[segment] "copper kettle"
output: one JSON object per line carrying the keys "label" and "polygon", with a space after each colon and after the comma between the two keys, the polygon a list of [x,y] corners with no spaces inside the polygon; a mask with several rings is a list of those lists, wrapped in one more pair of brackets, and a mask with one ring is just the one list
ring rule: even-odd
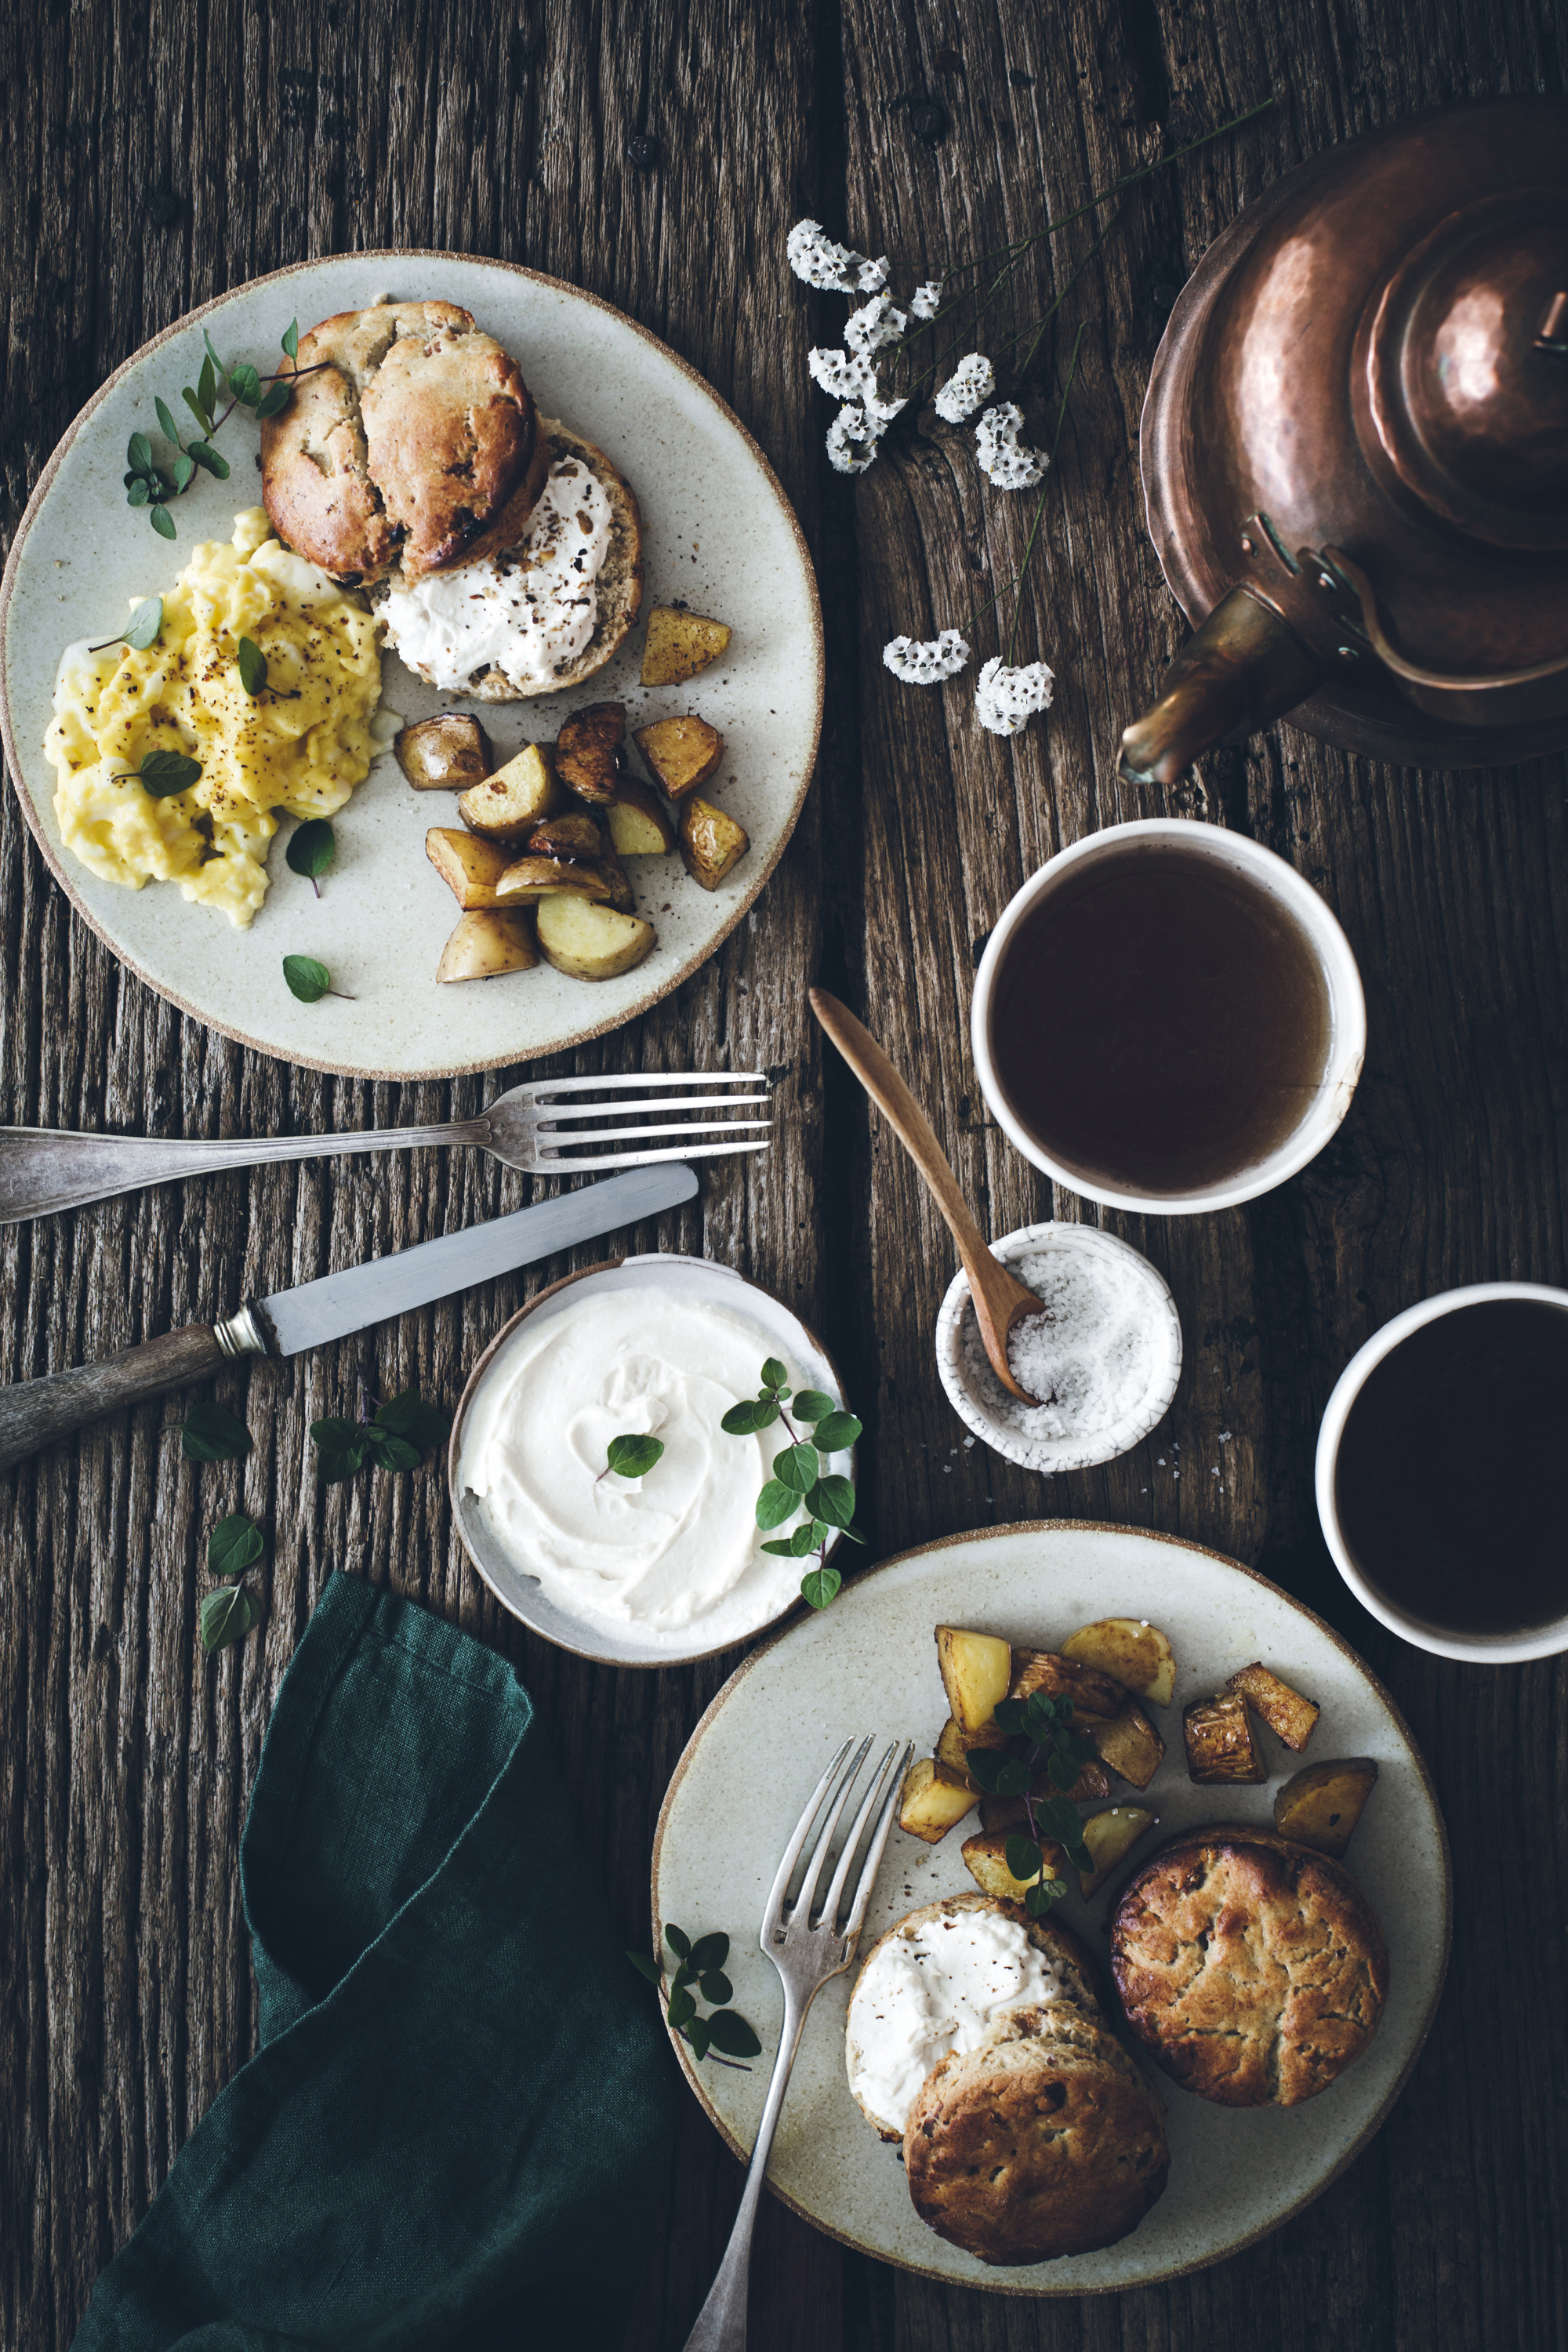
{"label": "copper kettle", "polygon": [[1175,659],[1155,705],[1122,735],[1121,771],[1133,781],[1173,782],[1203,750],[1280,717],[1342,748],[1404,763],[1447,767],[1504,761],[1568,746],[1568,106],[1531,99],[1449,106],[1326,152],[1289,174],[1246,209],[1211,247],[1180,297],[1157,354],[1142,415],[1141,454],[1149,527],[1168,585],[1198,631]]}

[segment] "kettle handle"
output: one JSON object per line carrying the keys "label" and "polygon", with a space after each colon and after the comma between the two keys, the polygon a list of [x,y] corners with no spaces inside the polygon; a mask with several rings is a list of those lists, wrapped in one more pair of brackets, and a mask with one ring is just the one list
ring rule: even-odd
{"label": "kettle handle", "polygon": [[1411,686],[1442,693],[1456,694],[1505,689],[1548,679],[1568,670],[1568,649],[1548,661],[1516,671],[1465,677],[1426,670],[1404,659],[1389,639],[1380,619],[1374,589],[1366,574],[1336,546],[1324,546],[1323,556],[1350,582],[1360,602],[1362,620],[1367,637],[1387,669]]}

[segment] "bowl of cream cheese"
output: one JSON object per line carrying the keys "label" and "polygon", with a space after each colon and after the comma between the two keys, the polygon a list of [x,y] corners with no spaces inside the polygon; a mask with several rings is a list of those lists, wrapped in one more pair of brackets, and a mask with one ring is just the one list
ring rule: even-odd
{"label": "bowl of cream cheese", "polygon": [[[778,1452],[792,1443],[787,1397],[779,1420],[755,1434],[731,1435],[721,1424],[731,1406],[760,1392],[765,1360],[783,1361],[790,1391],[819,1390],[842,1403],[843,1389],[832,1360],[804,1322],[771,1293],[715,1261],[659,1252],[588,1267],[540,1292],[497,1336],[472,1371],[455,1416],[447,1461],[458,1531],[478,1571],[505,1608],[559,1647],[610,1664],[655,1665],[690,1662],[748,1640],[798,1602],[802,1575],[816,1560],[766,1553],[762,1546],[792,1531],[758,1528],[755,1505]],[[651,1436],[663,1450],[642,1476],[625,1476],[606,1466],[613,1440]],[[852,1478],[853,1452],[833,1456],[826,1467]]]}

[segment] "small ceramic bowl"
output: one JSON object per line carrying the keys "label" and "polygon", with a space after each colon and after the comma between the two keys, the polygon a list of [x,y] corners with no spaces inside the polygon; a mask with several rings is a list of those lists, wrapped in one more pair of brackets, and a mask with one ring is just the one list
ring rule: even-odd
{"label": "small ceramic bowl", "polygon": [[[605,1262],[580,1270],[540,1292],[501,1328],[473,1368],[454,1416],[447,1457],[448,1485],[458,1532],[475,1569],[503,1607],[551,1643],[577,1655],[616,1665],[663,1666],[688,1664],[748,1642],[798,1605],[794,1595],[752,1624],[715,1643],[694,1625],[687,1646],[665,1645],[634,1628],[620,1629],[589,1614],[575,1615],[546,1595],[539,1580],[518,1565],[499,1538],[483,1500],[463,1487],[459,1469],[465,1426],[476,1399],[509,1340],[529,1319],[567,1313],[585,1291],[667,1287],[710,1303],[756,1325],[759,1372],[764,1356],[778,1353],[798,1369],[802,1384],[816,1387],[843,1403],[843,1385],[831,1357],[807,1326],[772,1293],[715,1261],[673,1253],[656,1253]],[[831,1469],[854,1479],[854,1450],[832,1458]],[[826,1553],[830,1559],[841,1541],[836,1537]]]}
{"label": "small ceramic bowl", "polygon": [[1147,1293],[1148,1323],[1152,1341],[1152,1366],[1148,1389],[1136,1407],[1106,1427],[1059,1439],[1026,1435],[999,1418],[988,1402],[976,1391],[964,1349],[965,1328],[973,1328],[969,1280],[961,1270],[946,1293],[936,1324],[936,1352],[939,1373],[951,1403],[967,1427],[994,1451],[1022,1466],[1047,1475],[1086,1467],[1114,1458],[1147,1436],[1168,1411],[1178,1383],[1183,1358],[1182,1328],[1172,1294],[1159,1272],[1129,1244],[1094,1226],[1047,1222],[1021,1229],[991,1244],[994,1256],[1012,1266],[1022,1257],[1054,1250],[1135,1270]]}

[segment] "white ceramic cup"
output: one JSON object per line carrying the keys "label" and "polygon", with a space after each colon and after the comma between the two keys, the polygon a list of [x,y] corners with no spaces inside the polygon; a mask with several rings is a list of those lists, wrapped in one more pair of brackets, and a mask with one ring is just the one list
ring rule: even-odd
{"label": "white ceramic cup", "polygon": [[[979,1084],[988,1106],[1019,1152],[1056,1181],[1107,1206],[1168,1215],[1197,1213],[1235,1205],[1272,1190],[1303,1167],[1324,1147],[1345,1117],[1362,1069],[1366,1038],[1365,1003],[1359,972],[1345,933],[1323,899],[1285,860],[1245,836],[1196,821],[1159,819],[1129,822],[1087,835],[1047,862],[1011,899],[992,934],[977,975],[972,1014],[972,1041]],[[1009,943],[1026,916],[1076,866],[1123,857],[1131,848],[1167,840],[1227,864],[1277,898],[1300,922],[1312,944],[1330,991],[1330,1037],[1324,1079],[1298,1126],[1274,1152],[1207,1191],[1150,1194],[1110,1190],[1051,1156],[1016,1118],[1005,1097],[992,1055],[990,1032],[994,988]]]}
{"label": "white ceramic cup", "polygon": [[1338,1450],[1353,1403],[1374,1368],[1416,1329],[1458,1309],[1490,1301],[1532,1300],[1568,1310],[1568,1290],[1525,1283],[1499,1282],[1462,1287],[1438,1294],[1396,1315],[1364,1343],[1344,1370],[1328,1401],[1320,1431],[1315,1465],[1316,1499],[1324,1535],[1342,1578],[1373,1615],[1403,1639],[1428,1653],[1461,1661],[1498,1664],[1516,1663],[1568,1651],[1568,1615],[1522,1633],[1455,1633],[1404,1611],[1363,1575],[1346,1544],[1338,1516],[1334,1490]]}

